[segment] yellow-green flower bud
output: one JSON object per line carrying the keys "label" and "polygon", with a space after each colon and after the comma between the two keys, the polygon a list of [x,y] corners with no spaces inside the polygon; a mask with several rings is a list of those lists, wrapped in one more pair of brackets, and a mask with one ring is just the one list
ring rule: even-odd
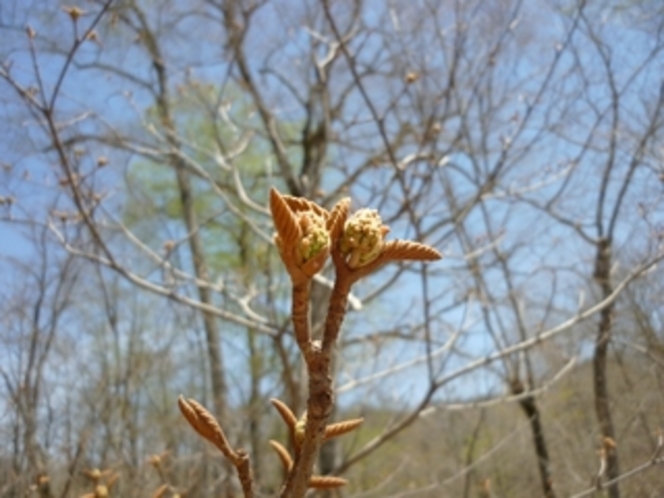
{"label": "yellow-green flower bud", "polygon": [[351,268],[356,268],[364,266],[373,261],[381,254],[384,238],[389,231],[389,227],[383,225],[380,216],[376,210],[368,209],[360,209],[345,222],[344,229],[339,244],[339,248],[341,252],[346,258],[346,263]]}
{"label": "yellow-green flower bud", "polygon": [[301,258],[301,263],[305,263],[319,255],[322,252],[329,249],[330,239],[325,220],[320,216],[312,212],[301,212],[298,220],[302,234],[298,242],[297,249],[299,258]]}
{"label": "yellow-green flower bud", "polygon": [[301,418],[297,422],[294,428],[293,434],[294,442],[297,448],[301,447],[303,443],[305,438],[307,419],[307,413],[305,412]]}

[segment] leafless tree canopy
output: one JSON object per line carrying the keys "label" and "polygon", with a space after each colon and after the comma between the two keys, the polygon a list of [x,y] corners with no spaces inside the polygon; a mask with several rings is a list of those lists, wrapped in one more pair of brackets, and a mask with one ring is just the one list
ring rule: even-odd
{"label": "leafless tree canopy", "polygon": [[[263,0],[93,0],[79,3],[6,0],[0,9],[0,497],[22,497],[109,496],[249,496],[238,465],[250,467],[255,494],[279,497],[290,452],[300,452],[295,426],[313,397],[315,347],[328,348],[335,403],[319,422],[314,478],[349,481],[342,489],[311,491],[325,497],[655,496],[662,491],[664,383],[664,346],[661,260],[664,256],[664,11],[659,1]],[[352,210],[375,208],[390,231],[385,240],[412,240],[443,254],[441,262],[395,261],[352,286],[347,302],[337,300],[340,274],[328,263],[305,291],[298,286],[275,241],[275,191],[283,193],[287,208],[328,214],[350,197]],[[210,413],[224,430],[226,459],[189,429],[177,406],[194,427]],[[364,425],[342,438],[325,437],[326,424],[363,417]],[[339,335],[329,342],[328,305],[344,320]]]}

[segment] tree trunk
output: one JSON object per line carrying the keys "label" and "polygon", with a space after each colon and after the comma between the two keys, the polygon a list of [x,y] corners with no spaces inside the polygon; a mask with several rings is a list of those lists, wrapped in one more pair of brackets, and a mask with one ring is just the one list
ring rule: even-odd
{"label": "tree trunk", "polygon": [[[541,420],[541,415],[534,396],[529,395],[519,401],[519,404],[529,421],[531,428],[532,436],[537,458],[537,464],[540,476],[543,494],[544,498],[555,498],[550,469],[550,460]],[[524,390],[522,384],[517,380],[512,383],[512,393],[515,395],[521,394]]]}
{"label": "tree trunk", "polygon": [[[194,204],[192,187],[187,167],[176,152],[169,155],[169,163],[175,170],[183,217],[187,231],[187,237],[196,279],[200,282],[209,282],[209,274],[200,234],[198,220]],[[158,79],[158,92],[156,96],[156,106],[162,125],[165,130],[168,144],[176,151],[182,148],[177,136],[175,123],[172,116],[168,91],[168,81],[166,68],[159,46],[150,29],[143,12],[134,4],[133,9],[143,29],[142,40],[152,60],[152,64]],[[226,402],[226,387],[221,348],[219,341],[219,331],[215,316],[207,311],[202,311],[206,348],[209,363],[214,415],[220,420],[228,421]],[[197,285],[198,298],[203,304],[213,306],[210,289],[203,285]],[[232,496],[230,481],[232,473],[229,463],[226,466],[225,495]]]}
{"label": "tree trunk", "polygon": [[[607,379],[607,354],[612,332],[614,304],[612,303],[601,311],[595,345],[593,361],[593,375],[595,399],[595,410],[603,440],[602,445],[603,456],[606,460],[606,476],[597,476],[609,480],[617,478],[620,474],[619,464],[615,441],[615,434],[610,409]],[[595,266],[594,277],[602,289],[602,299],[607,298],[613,291],[610,275],[611,261],[611,240],[603,237],[598,244]],[[608,487],[609,498],[620,498],[619,483],[614,483]]]}

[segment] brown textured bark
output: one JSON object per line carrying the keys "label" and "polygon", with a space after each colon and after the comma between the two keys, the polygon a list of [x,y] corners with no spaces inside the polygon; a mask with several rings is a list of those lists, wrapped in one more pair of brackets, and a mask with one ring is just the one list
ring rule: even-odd
{"label": "brown textured bark", "polygon": [[[330,288],[314,281],[311,287],[311,303],[312,337],[315,339],[320,339],[325,321],[327,311],[329,304],[331,292]],[[331,475],[335,471],[337,458],[338,439],[331,439],[324,444],[321,448],[318,461],[320,475]],[[335,490],[320,490],[317,495],[323,498],[339,497],[343,494],[340,488]],[[331,355],[330,374],[334,379],[336,370],[336,355]],[[336,406],[333,406],[331,416],[333,420],[335,417]]]}
{"label": "brown textured bark", "polygon": [[315,460],[318,455],[327,421],[331,412],[333,404],[333,397],[332,380],[329,374],[330,364],[330,354],[318,348],[313,348],[307,360],[309,375],[309,397],[307,405],[307,420],[306,433],[301,450],[294,463],[295,471],[290,473],[286,482],[280,494],[280,498],[300,498],[305,496],[312,473]]}
{"label": "brown textured bark", "polygon": [[[519,404],[529,421],[537,458],[537,464],[543,492],[544,498],[555,498],[555,494],[550,469],[550,460],[549,456],[541,419],[541,415],[534,396],[530,395],[519,401]],[[518,382],[513,382],[512,389],[513,394],[517,395],[523,392],[523,386]]]}
{"label": "brown textured bark", "polygon": [[[613,320],[614,304],[612,303],[601,311],[595,345],[593,361],[593,378],[596,414],[603,440],[609,439],[615,442],[615,433],[611,414],[607,380],[607,362],[608,348],[611,338]],[[610,275],[611,261],[611,241],[607,238],[602,238],[598,243],[595,265],[594,277],[601,287],[602,299],[607,298],[613,291]],[[620,474],[619,462],[615,445],[606,452],[606,480],[616,479]],[[608,487],[609,498],[620,498],[619,484],[616,482]]]}
{"label": "brown textured bark", "polygon": [[[556,498],[550,467],[550,458],[548,452],[548,447],[544,432],[540,411],[535,397],[529,393],[518,402],[528,420],[530,425],[532,438],[537,459],[537,465],[540,478],[543,496],[547,498]],[[510,301],[518,319],[518,330],[522,341],[527,341],[526,327],[518,311],[520,305],[516,298],[516,291],[513,286],[507,261],[501,253],[495,252],[504,272],[505,278],[509,291]],[[529,389],[532,389],[535,384],[529,353],[525,354],[525,373]],[[526,392],[517,372],[517,375],[511,384],[511,391],[515,396]]]}
{"label": "brown textured bark", "polygon": [[345,315],[345,310],[351,282],[347,275],[341,275],[337,271],[337,279],[331,296],[324,327],[322,346],[320,341],[314,341],[305,358],[309,375],[309,396],[307,404],[307,420],[306,435],[300,453],[296,458],[294,464],[294,471],[290,473],[280,495],[281,498],[299,498],[305,495],[312,472],[314,464],[319,452],[325,427],[333,409],[334,398],[331,368],[332,364],[333,348]]}
{"label": "brown textured bark", "polygon": [[[332,475],[336,470],[338,439],[334,438],[324,443],[320,449],[318,461],[319,467],[319,475]],[[339,488],[332,490],[320,490],[317,496],[324,498],[341,497],[343,488]],[[336,356],[332,355],[329,368],[330,376],[334,378],[336,367]],[[330,413],[328,418],[335,419],[336,405],[333,402]]]}

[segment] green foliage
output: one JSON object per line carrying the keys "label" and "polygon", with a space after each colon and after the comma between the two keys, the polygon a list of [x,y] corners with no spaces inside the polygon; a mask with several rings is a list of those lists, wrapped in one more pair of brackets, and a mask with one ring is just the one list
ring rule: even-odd
{"label": "green foliage", "polygon": [[[238,164],[226,163],[227,147],[242,140],[237,130],[252,127],[252,109],[239,93],[225,89],[225,95],[232,104],[221,103],[216,106],[227,106],[226,116],[227,122],[206,118],[201,108],[213,108],[218,90],[210,85],[203,85],[193,82],[179,90],[171,109],[176,114],[183,139],[183,147],[202,174],[210,178],[212,182],[202,180],[194,174],[190,176],[194,193],[194,208],[200,224],[199,235],[204,243],[207,264],[212,272],[228,272],[231,268],[248,277],[250,268],[261,269],[272,263],[270,246],[259,238],[248,223],[264,224],[264,220],[258,219],[247,209],[239,195],[236,182],[238,178],[230,168],[236,168],[240,172],[244,188],[248,197],[260,204],[275,181],[268,171],[266,142],[262,139],[245,137],[247,145]],[[184,238],[182,205],[174,168],[166,160],[162,163],[149,160],[136,160],[129,169],[126,182],[129,194],[123,210],[123,222],[133,231],[157,247],[168,240]],[[154,107],[146,112],[148,121],[158,119]]]}

